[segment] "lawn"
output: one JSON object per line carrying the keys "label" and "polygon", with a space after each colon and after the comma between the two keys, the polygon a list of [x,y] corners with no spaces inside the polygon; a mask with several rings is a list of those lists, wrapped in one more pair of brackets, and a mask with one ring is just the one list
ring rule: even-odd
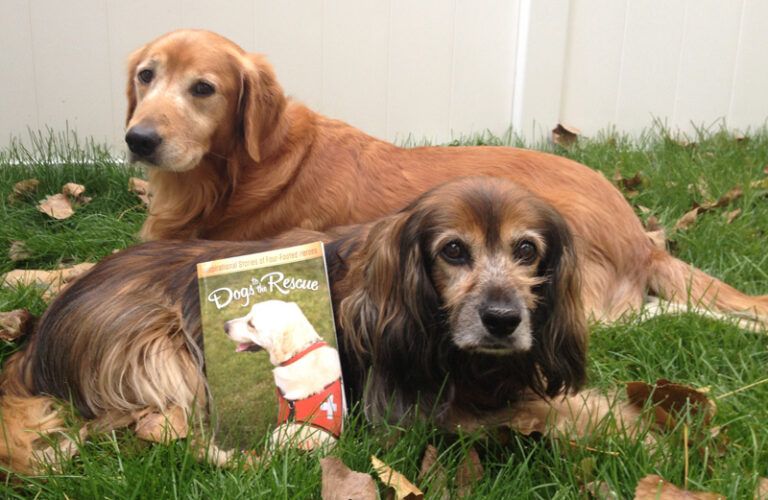
{"label": "lawn", "polygon": [[[485,473],[472,489],[472,497],[503,498],[583,498],[580,488],[587,481],[603,481],[622,498],[631,497],[639,479],[655,473],[680,486],[720,493],[730,498],[753,498],[759,477],[768,477],[768,341],[765,332],[747,334],[734,325],[682,314],[612,326],[594,326],[590,338],[589,385],[609,390],[632,380],[651,382],[661,378],[708,389],[718,408],[712,423],[705,425],[700,419],[682,420],[675,431],[659,436],[659,445],[653,450],[622,436],[600,437],[586,444],[513,435],[504,441],[479,435],[443,436],[425,423],[412,428],[372,428],[353,418],[334,453],[355,471],[371,472],[369,457],[373,453],[412,479],[416,478],[426,444],[435,444],[450,478],[471,446],[479,451]],[[759,131],[737,138],[723,131],[703,132],[687,141],[676,140],[658,125],[634,140],[611,132],[565,147],[545,144],[539,148],[569,157],[602,171],[609,179],[627,178],[623,190],[643,221],[653,217],[666,229],[672,253],[750,293],[768,293],[768,257],[765,250],[768,231],[768,131]],[[30,148],[14,146],[0,153],[0,273],[17,268],[46,268],[98,259],[136,242],[135,235],[147,212],[127,187],[129,178],[142,173],[113,159],[106,149],[65,135],[39,134]],[[94,437],[82,447],[80,455],[59,475],[26,479],[10,474],[1,488],[3,497],[98,498],[233,497],[304,498],[320,496],[321,475],[317,457],[292,451],[278,453],[256,470],[222,470],[197,462],[184,440],[166,446],[145,444],[127,431]],[[37,200],[59,191],[65,182],[83,183],[92,199],[67,220],[54,220],[36,210]],[[46,306],[38,290],[30,288],[1,288],[0,311],[22,307],[40,315]],[[696,204],[715,200],[738,184],[744,194],[728,205],[702,213],[688,229],[675,229],[676,222]],[[7,198],[15,183],[28,177],[40,180],[37,193],[11,203]],[[721,437],[696,441],[688,451],[683,445],[684,426],[693,437],[713,426],[722,427]],[[458,144],[492,144],[515,142],[487,135],[454,141]],[[8,254],[13,241],[22,241],[28,255],[25,260],[13,261]],[[0,358],[13,351],[14,344],[0,345]]]}

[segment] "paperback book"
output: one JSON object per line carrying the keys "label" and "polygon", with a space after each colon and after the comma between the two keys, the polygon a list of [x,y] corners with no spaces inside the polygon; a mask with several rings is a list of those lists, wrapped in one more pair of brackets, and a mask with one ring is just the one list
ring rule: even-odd
{"label": "paperback book", "polygon": [[309,448],[337,439],[341,432],[345,407],[343,386],[327,272],[322,242],[202,263],[197,265],[207,381],[209,385],[209,416],[218,443],[226,448],[257,448],[271,428],[273,440],[299,439],[298,446]]}

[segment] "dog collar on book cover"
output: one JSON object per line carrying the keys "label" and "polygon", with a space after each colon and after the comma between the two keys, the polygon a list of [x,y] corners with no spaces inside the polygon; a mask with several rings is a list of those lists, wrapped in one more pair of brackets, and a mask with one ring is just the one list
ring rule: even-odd
{"label": "dog collar on book cover", "polygon": [[287,366],[297,361],[302,358],[306,355],[315,350],[328,345],[325,341],[318,341],[301,350],[286,360],[277,365],[281,367]]}

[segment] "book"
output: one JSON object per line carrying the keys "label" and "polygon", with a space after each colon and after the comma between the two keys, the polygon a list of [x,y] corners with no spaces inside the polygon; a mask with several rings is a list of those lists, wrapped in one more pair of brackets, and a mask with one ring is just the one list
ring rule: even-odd
{"label": "book", "polygon": [[272,429],[272,442],[300,437],[299,447],[311,448],[334,439],[341,433],[346,406],[327,271],[322,242],[299,246],[201,263],[197,265],[208,396],[209,419],[218,445],[230,448],[250,449],[258,448],[267,432]]}

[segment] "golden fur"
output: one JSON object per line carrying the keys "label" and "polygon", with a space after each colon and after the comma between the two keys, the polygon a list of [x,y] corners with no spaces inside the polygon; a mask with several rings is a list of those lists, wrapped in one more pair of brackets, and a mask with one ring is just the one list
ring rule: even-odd
{"label": "golden fur", "polygon": [[[469,175],[488,175],[510,179],[547,201],[562,214],[574,235],[583,285],[582,299],[590,316],[608,322],[642,306],[647,292],[678,303],[689,303],[726,312],[768,317],[768,296],[750,297],[671,256],[667,251],[656,247],[621,194],[604,176],[572,160],[540,152],[506,147],[425,147],[406,149],[376,139],[344,123],[320,115],[285,96],[268,61],[261,55],[249,54],[225,38],[206,31],[182,30],[166,34],[133,52],[128,65],[128,134],[143,130],[162,142],[148,154],[133,154],[133,159],[147,164],[153,199],[142,233],[144,240],[201,238],[224,240],[261,239],[296,227],[320,231],[338,225],[369,221],[397,210],[428,189],[451,178]],[[198,95],[197,84],[212,91],[211,95]]]}
{"label": "golden fur", "polygon": [[[58,455],[69,456],[77,450],[72,439],[64,436],[64,408],[69,400],[79,417],[87,422],[79,435],[133,425],[140,438],[160,441],[179,437],[202,432],[206,400],[196,263],[318,240],[324,240],[348,401],[357,401],[371,421],[394,420],[429,415],[443,427],[534,418],[541,422],[552,416],[557,430],[575,426],[578,433],[590,432],[611,407],[588,396],[569,395],[581,388],[585,377],[586,329],[579,291],[578,268],[572,235],[561,216],[546,203],[508,181],[477,177],[453,182],[426,193],[402,211],[372,224],[345,227],[326,234],[295,229],[277,239],[254,242],[160,241],[137,245],[105,259],[70,285],[52,303],[21,350],[9,357],[0,377],[2,420],[6,439],[0,439],[0,463],[19,472],[35,472]],[[232,454],[204,445],[199,452],[215,463],[225,464]]]}

